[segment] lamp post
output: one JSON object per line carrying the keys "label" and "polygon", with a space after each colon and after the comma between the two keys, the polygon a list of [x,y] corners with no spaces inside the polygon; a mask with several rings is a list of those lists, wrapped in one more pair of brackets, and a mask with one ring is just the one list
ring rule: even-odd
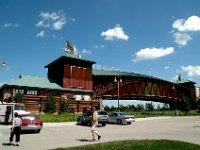
{"label": "lamp post", "polygon": [[119,92],[120,88],[119,90],[120,84],[122,81],[122,79],[120,77],[118,78],[115,76],[114,82],[117,82],[117,89],[118,103],[118,112],[120,112],[119,105]]}
{"label": "lamp post", "polygon": [[5,69],[6,65],[4,61],[2,64],[2,69]]}
{"label": "lamp post", "polygon": [[[175,115],[178,116],[177,105],[177,100],[175,96],[175,94],[173,94],[175,102]],[[174,93],[175,93],[175,89],[176,91],[174,84],[172,87]]]}

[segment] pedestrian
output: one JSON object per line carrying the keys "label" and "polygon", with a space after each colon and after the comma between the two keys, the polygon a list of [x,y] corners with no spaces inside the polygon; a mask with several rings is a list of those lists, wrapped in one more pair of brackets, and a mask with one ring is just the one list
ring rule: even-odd
{"label": "pedestrian", "polygon": [[15,138],[16,146],[19,146],[20,138],[21,125],[22,123],[21,118],[19,118],[19,116],[17,112],[15,112],[14,117],[12,121],[11,133],[10,137],[9,141],[10,139],[10,144],[12,144],[13,138],[15,134]]}
{"label": "pedestrian", "polygon": [[92,141],[95,141],[95,134],[97,137],[99,141],[101,137],[101,136],[96,130],[96,128],[98,124],[98,114],[95,107],[92,107],[92,111],[91,124],[92,125],[91,129],[92,137]]}

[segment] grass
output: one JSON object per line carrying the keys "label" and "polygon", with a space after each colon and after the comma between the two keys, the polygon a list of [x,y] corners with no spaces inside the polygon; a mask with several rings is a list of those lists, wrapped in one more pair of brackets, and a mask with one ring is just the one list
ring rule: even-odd
{"label": "grass", "polygon": [[89,145],[79,146],[75,147],[63,148],[58,148],[54,150],[198,150],[200,149],[200,145],[193,144],[185,142],[168,140],[126,140],[124,141],[118,141],[102,143],[95,144]]}
{"label": "grass", "polygon": [[[77,117],[81,115],[80,114],[70,113],[56,114],[52,114],[44,113],[46,114],[41,114],[37,116],[44,122],[75,122],[77,121]],[[135,116],[135,118],[143,118],[148,117],[165,116],[175,116],[175,112],[173,111],[146,111],[142,112],[129,112],[129,114],[131,114]],[[192,110],[188,112],[188,116],[192,116],[199,115],[199,114],[196,110]],[[179,116],[185,116],[185,113],[179,111]]]}
{"label": "grass", "polygon": [[72,113],[55,114],[50,114],[46,113],[45,114],[41,114],[37,116],[44,122],[71,122],[76,121],[78,116],[80,115]]}

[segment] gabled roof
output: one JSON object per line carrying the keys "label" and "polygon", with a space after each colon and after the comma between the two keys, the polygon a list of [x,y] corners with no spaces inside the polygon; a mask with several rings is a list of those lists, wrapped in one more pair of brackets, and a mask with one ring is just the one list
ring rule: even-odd
{"label": "gabled roof", "polygon": [[53,61],[44,67],[47,68],[53,64],[60,62],[69,61],[77,61],[75,62],[79,61],[84,63],[88,63],[91,64],[91,65],[96,63],[96,62],[88,60],[89,59],[80,58],[82,57],[77,57],[76,55],[68,54],[69,55],[65,55],[61,56]]}
{"label": "gabled roof", "polygon": [[16,80],[11,81],[3,85],[1,88],[4,86],[9,86],[24,87],[35,88],[55,90],[63,90],[67,91],[84,92],[94,92],[91,90],[86,90],[71,88],[64,88],[59,85],[56,83],[47,78],[43,77],[27,75],[20,75],[20,77]]}

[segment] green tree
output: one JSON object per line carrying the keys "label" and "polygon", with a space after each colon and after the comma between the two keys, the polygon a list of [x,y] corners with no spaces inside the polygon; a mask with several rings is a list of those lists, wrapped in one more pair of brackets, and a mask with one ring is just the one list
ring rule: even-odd
{"label": "green tree", "polygon": [[191,104],[189,98],[185,97],[184,97],[181,102],[181,110],[185,112],[185,115],[187,115],[189,110],[191,109]]}
{"label": "green tree", "polygon": [[24,95],[21,93],[15,93],[14,100],[14,102],[19,103],[25,103]]}
{"label": "green tree", "polygon": [[150,103],[146,103],[145,107],[147,111],[153,111],[154,110],[154,106],[152,102]]}
{"label": "green tree", "polygon": [[61,98],[60,103],[60,113],[66,113],[68,109],[68,100],[67,99]]}
{"label": "green tree", "polygon": [[197,104],[198,111],[200,114],[200,97],[198,97],[196,102]]}
{"label": "green tree", "polygon": [[55,97],[50,94],[47,96],[46,105],[46,112],[51,113],[57,112],[56,111],[56,101]]}

